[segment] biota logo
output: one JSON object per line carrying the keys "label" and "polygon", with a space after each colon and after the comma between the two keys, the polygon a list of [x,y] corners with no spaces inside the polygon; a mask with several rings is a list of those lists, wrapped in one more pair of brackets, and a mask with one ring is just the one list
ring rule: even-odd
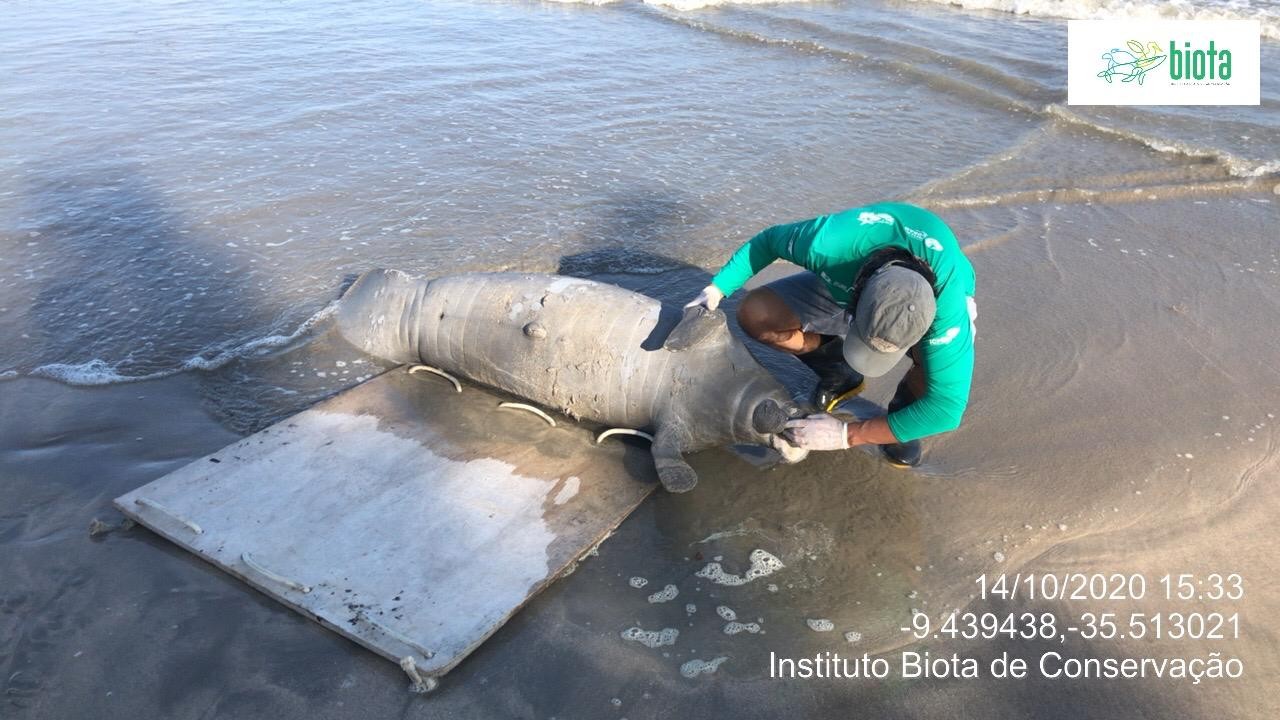
{"label": "biota logo", "polygon": [[1179,42],[1171,39],[1166,48],[1153,41],[1144,43],[1137,40],[1128,40],[1125,49],[1113,48],[1101,55],[1106,65],[1097,75],[1109,83],[1117,80],[1126,83],[1135,82],[1139,85],[1144,84],[1147,74],[1164,66],[1169,80],[1228,82],[1232,77],[1231,52],[1226,48],[1219,48],[1211,38],[1206,49],[1193,48],[1190,41]]}
{"label": "biota logo", "polygon": [[1206,80],[1229,81],[1232,75],[1230,50],[1225,48],[1221,49],[1216,48],[1214,39],[1209,41],[1207,50],[1192,49],[1190,42],[1184,42],[1182,50],[1178,48],[1176,42],[1171,40],[1169,44],[1169,75],[1172,80]]}
{"label": "biota logo", "polygon": [[1111,84],[1116,78],[1125,83],[1136,81],[1139,85],[1143,84],[1146,74],[1163,64],[1166,58],[1156,42],[1143,43],[1137,40],[1130,40],[1126,43],[1127,49],[1114,48],[1102,54],[1102,58],[1106,63],[1106,67],[1097,74]]}
{"label": "biota logo", "polygon": [[1260,29],[1257,21],[1117,20],[1068,21],[1068,105],[1257,105],[1260,100]]}

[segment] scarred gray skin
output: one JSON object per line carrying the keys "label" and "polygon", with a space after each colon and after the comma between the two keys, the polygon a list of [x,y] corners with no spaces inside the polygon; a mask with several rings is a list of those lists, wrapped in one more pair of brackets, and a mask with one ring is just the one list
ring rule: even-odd
{"label": "scarred gray skin", "polygon": [[[752,426],[755,409],[768,400],[792,414],[795,410],[789,394],[723,326],[695,346],[678,352],[663,349],[662,342],[680,317],[676,310],[664,310],[657,300],[610,284],[555,275],[508,273],[470,273],[426,280],[393,270],[373,270],[362,275],[340,300],[336,322],[344,338],[367,353],[395,362],[428,364],[563,413],[612,427],[644,429],[654,433],[652,452],[659,476],[670,491],[685,491],[696,485],[696,474],[683,459],[683,453],[732,444],[781,445],[775,437]],[[791,452],[787,460],[798,461],[804,454]]]}

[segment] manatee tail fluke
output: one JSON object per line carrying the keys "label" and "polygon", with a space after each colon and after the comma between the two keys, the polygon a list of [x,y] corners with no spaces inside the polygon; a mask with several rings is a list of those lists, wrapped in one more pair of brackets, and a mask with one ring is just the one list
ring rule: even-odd
{"label": "manatee tail fluke", "polygon": [[416,314],[428,282],[396,270],[379,269],[366,272],[344,293],[338,304],[336,324],[342,337],[358,348],[372,355],[400,363],[415,363],[421,360],[417,346],[418,326]]}

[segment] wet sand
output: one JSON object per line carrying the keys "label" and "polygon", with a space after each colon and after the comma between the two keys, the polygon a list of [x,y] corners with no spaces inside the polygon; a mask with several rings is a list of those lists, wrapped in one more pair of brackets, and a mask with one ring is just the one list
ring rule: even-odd
{"label": "wet sand", "polygon": [[[1060,69],[1042,51],[1062,42],[1062,22],[888,2],[737,7],[686,16],[628,2],[614,8],[457,2],[409,6],[390,0],[355,18],[339,3],[277,12],[216,3],[202,13],[114,4],[19,14],[0,65],[14,79],[0,113],[0,234],[6,266],[0,298],[0,716],[21,718],[192,717],[652,718],[715,717],[1270,718],[1280,714],[1277,562],[1280,264],[1277,236],[1275,73],[1264,73],[1264,105],[1233,114],[1065,113]],[[430,274],[482,269],[554,271],[612,281],[676,304],[688,300],[738,244],[761,226],[891,197],[934,207],[955,230],[978,272],[978,359],[971,408],[960,431],[927,441],[924,466],[902,473],[864,451],[818,455],[795,467],[771,467],[747,453],[713,449],[691,458],[702,482],[691,495],[654,494],[586,563],[542,594],[425,697],[412,695],[399,668],[306,620],[141,528],[89,537],[90,521],[119,522],[110,500],[382,370],[310,319],[358,272],[380,266]],[[1238,639],[957,640],[909,637],[914,608],[936,621],[950,610],[1040,614],[1218,612],[1239,615]],[[903,650],[939,655],[1016,656],[1239,658],[1245,674],[1229,680],[900,679],[895,665]],[[1149,594],[1141,600],[1009,601],[975,599],[978,576],[1002,573],[1141,573]],[[769,678],[770,653],[795,658],[825,651],[893,659],[887,680]],[[1241,575],[1242,599],[1162,599],[1161,575]],[[787,567],[752,584],[726,588],[698,574],[712,561],[741,574],[758,548]],[[760,359],[799,395],[813,382],[795,361],[757,347]],[[681,630],[675,645],[650,649],[619,636],[629,627]],[[870,384],[862,408],[886,402],[896,375]],[[720,605],[763,632],[726,633]],[[682,677],[685,662],[723,658],[715,673]],[[506,57],[489,52],[496,27],[517,44]],[[669,604],[646,599],[669,584],[680,594]]]}
{"label": "wet sand", "polygon": [[[974,715],[1058,717],[1269,717],[1275,712],[1277,572],[1270,522],[1280,505],[1275,484],[1277,391],[1274,337],[1263,331],[1278,309],[1277,249],[1261,230],[1272,209],[1260,198],[1213,199],[1203,211],[1238,223],[1236,236],[1155,244],[1114,239],[1114,223],[1174,235],[1187,204],[971,210],[950,215],[960,231],[985,225],[1024,228],[1019,241],[977,243],[971,254],[981,276],[980,355],[975,401],[963,431],[928,443],[927,464],[915,473],[898,472],[863,452],[819,455],[798,466],[761,470],[729,451],[708,451],[694,458],[703,482],[692,495],[651,497],[590,560],[539,597],[426,697],[410,695],[400,670],[281,607],[140,528],[89,539],[90,519],[117,520],[109,500],[235,439],[208,396],[223,378],[189,373],[151,382],[82,389],[36,378],[0,383],[5,467],[3,553],[6,704],[26,717],[221,716],[341,717],[398,713],[413,717],[774,717],[783,712],[822,717],[856,711],[879,717],[954,717],[957,706]],[[1247,667],[1238,680],[863,680],[769,679],[769,652],[794,657],[823,651],[884,653],[894,659],[904,647],[987,658],[1004,651],[1033,658],[1047,649],[1084,656],[1235,656]],[[1051,648],[1020,640],[911,644],[897,628],[909,622],[912,608],[1076,613],[1232,610],[1242,616],[1240,640],[1086,641]],[[978,574],[997,572],[1143,573],[1151,585],[1163,573],[1241,573],[1247,592],[1241,602],[983,602],[972,599]],[[754,548],[766,548],[788,568],[743,588],[717,586],[695,574],[717,556],[729,571],[741,572]],[[619,638],[631,625],[680,628],[678,644],[653,651]],[[698,285],[698,270],[629,279],[675,293]],[[714,608],[729,605],[744,623],[758,621],[766,633],[726,635]],[[686,680],[678,670],[687,659],[728,657],[715,674]],[[789,358],[766,358],[800,391],[806,381]],[[678,602],[650,605],[645,597],[668,583],[680,588]],[[805,620],[831,619],[835,632],[813,633]],[[867,394],[882,401],[892,384],[881,380]],[[1178,283],[1186,265],[1194,266],[1198,284]],[[629,586],[636,575],[650,582],[642,591]],[[851,645],[841,635],[849,629],[862,635]],[[322,339],[296,352],[320,352]]]}

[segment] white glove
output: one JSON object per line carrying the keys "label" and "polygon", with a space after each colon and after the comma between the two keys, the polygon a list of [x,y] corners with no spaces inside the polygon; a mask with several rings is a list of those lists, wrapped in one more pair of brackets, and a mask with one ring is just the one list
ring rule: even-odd
{"label": "white glove", "polygon": [[688,308],[698,306],[702,306],[706,308],[710,311],[715,311],[721,301],[724,297],[724,293],[719,290],[713,283],[704,288],[696,298],[685,305],[684,308]]}
{"label": "white glove", "polygon": [[829,414],[819,413],[804,418],[788,420],[781,435],[798,448],[815,451],[828,450],[841,450],[849,448],[847,423]]}
{"label": "white glove", "polygon": [[809,453],[809,450],[792,445],[788,440],[780,435],[770,435],[769,445],[776,450],[780,455],[784,463],[791,464],[797,463],[805,459]]}

